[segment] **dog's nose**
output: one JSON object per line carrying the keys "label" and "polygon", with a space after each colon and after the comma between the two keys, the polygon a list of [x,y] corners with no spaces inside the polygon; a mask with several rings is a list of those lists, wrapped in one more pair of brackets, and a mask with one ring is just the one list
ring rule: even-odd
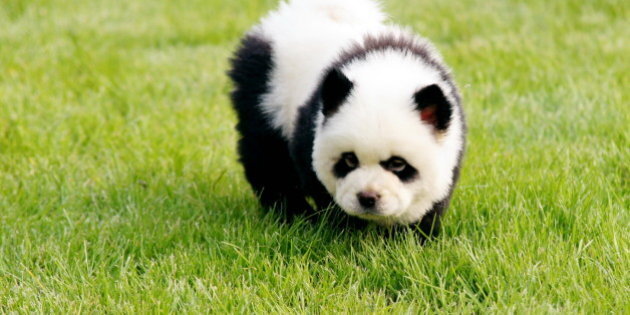
{"label": "dog's nose", "polygon": [[357,197],[361,206],[365,208],[373,208],[376,204],[379,199],[380,199],[380,195],[374,192],[362,192],[358,194],[357,193]]}

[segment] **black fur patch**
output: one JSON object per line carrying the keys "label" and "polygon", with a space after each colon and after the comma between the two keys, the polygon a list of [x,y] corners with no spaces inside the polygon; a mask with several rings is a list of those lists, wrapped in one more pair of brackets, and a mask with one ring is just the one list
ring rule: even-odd
{"label": "black fur patch", "polygon": [[[358,167],[359,162],[355,154],[351,152],[343,153],[341,157],[334,166],[333,171],[334,175],[338,178],[343,178]],[[350,159],[356,162],[354,167],[350,165],[349,166],[345,159]]]}
{"label": "black fur patch", "polygon": [[414,100],[417,106],[418,111],[422,112],[426,110],[430,110],[432,111],[430,123],[439,131],[443,131],[447,129],[451,119],[452,113],[452,106],[448,101],[443,93],[441,88],[438,85],[434,84],[419,90],[414,96]]}
{"label": "black fur patch", "polygon": [[321,110],[320,93],[318,89],[311,97],[305,106],[300,107],[297,118],[296,123],[299,127],[295,129],[291,139],[290,146],[291,157],[298,172],[305,193],[313,198],[318,207],[322,209],[334,204],[333,199],[317,177],[312,165],[313,143],[314,145],[316,119]]}
{"label": "black fur patch", "polygon": [[395,175],[404,183],[408,183],[413,181],[419,177],[418,171],[412,166],[405,161],[406,166],[403,170],[399,171],[393,171],[389,165],[391,161],[395,159],[405,160],[399,157],[394,156],[389,159],[385,161],[380,162],[380,165],[385,169],[392,172]]}
{"label": "black fur patch", "polygon": [[354,84],[337,68],[330,70],[324,79],[322,85],[320,95],[322,103],[322,111],[325,117],[329,117],[335,113],[350,93]]}
{"label": "black fur patch", "polygon": [[238,151],[247,179],[264,207],[277,207],[283,209],[285,213],[290,215],[307,211],[311,208],[306,201],[300,185],[300,181],[289,152],[288,143],[282,136],[279,130],[272,127],[266,115],[262,110],[260,102],[261,98],[269,89],[268,83],[273,66],[272,56],[273,52],[270,43],[262,37],[250,34],[242,40],[241,45],[231,61],[231,70],[227,73],[234,83],[234,89],[231,94],[232,103],[239,119],[236,128],[241,136],[238,143]]}

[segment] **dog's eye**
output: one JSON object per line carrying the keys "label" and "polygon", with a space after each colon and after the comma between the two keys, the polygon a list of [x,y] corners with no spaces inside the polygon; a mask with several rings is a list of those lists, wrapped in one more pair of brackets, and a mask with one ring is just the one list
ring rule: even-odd
{"label": "dog's eye", "polygon": [[333,174],[338,178],[343,178],[356,169],[359,165],[359,161],[356,155],[352,152],[346,152],[341,154],[340,158],[338,159],[333,168]]}
{"label": "dog's eye", "polygon": [[397,172],[402,172],[407,166],[407,164],[403,159],[399,158],[391,158],[387,163],[387,169],[392,172],[399,173]]}
{"label": "dog's eye", "polygon": [[344,153],[342,156],[342,158],[347,167],[353,169],[357,167],[359,163],[357,158],[355,154],[353,153]]}
{"label": "dog's eye", "polygon": [[380,162],[380,165],[386,170],[398,177],[401,181],[405,183],[409,183],[415,180],[419,175],[418,171],[404,159],[397,156],[393,156],[387,160]]}

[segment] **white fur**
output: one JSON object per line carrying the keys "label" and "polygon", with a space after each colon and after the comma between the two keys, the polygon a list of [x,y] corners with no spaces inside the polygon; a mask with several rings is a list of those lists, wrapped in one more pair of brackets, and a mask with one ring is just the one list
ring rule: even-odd
{"label": "white fur", "polygon": [[340,50],[351,42],[360,40],[364,35],[382,28],[385,15],[381,12],[377,3],[369,0],[294,0],[289,3],[282,3],[278,10],[269,14],[255,30],[272,41],[274,68],[270,84],[272,88],[262,101],[264,110],[272,118],[274,127],[281,129],[284,136],[289,139],[293,131],[298,108],[305,103],[316,87],[320,76],[339,54]]}
{"label": "white fur", "polygon": [[[336,114],[329,118],[324,126],[322,113],[318,118],[313,156],[313,166],[319,179],[336,201],[347,213],[386,224],[406,224],[418,221],[438,201],[447,196],[452,182],[452,171],[462,147],[462,115],[456,106],[449,129],[442,135],[436,136],[433,127],[422,122],[413,104],[413,93],[431,84],[438,84],[447,96],[451,86],[442,81],[438,73],[418,57],[398,51],[390,51],[371,53],[368,58],[348,64],[342,70],[354,84],[352,93]],[[277,11],[270,14],[254,31],[271,40],[274,53],[274,68],[270,83],[271,91],[263,97],[262,106],[274,124],[288,140],[294,129],[298,108],[306,103],[316,87],[323,72],[338,56],[342,49],[360,41],[367,34],[389,33],[408,38],[416,38],[399,28],[382,24],[385,18],[376,2],[367,0],[294,0],[288,4],[283,3]],[[403,183],[393,174],[383,169],[379,163],[395,155],[403,158],[419,171],[419,178],[410,183]],[[341,180],[332,174],[333,167],[343,152],[355,152],[361,166]],[[357,201],[357,193],[372,190],[382,196],[377,205],[379,215],[365,215]],[[432,56],[441,60],[437,52],[430,48]]]}

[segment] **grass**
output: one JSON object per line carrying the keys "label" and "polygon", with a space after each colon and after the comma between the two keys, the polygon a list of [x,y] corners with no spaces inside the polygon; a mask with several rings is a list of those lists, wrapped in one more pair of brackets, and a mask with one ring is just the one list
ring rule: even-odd
{"label": "grass", "polygon": [[385,6],[395,20],[434,40],[452,67],[464,96],[470,130],[465,167],[440,239],[422,247],[410,233],[388,240],[374,230],[340,231],[319,223],[281,224],[258,207],[235,156],[235,118],[228,101],[227,60],[242,34],[277,1],[210,1],[0,0],[0,313],[65,313],[94,312],[132,313],[193,312],[329,312],[580,313],[630,313],[630,296],[630,149],[629,2],[620,0],[550,1],[538,0],[386,1]]}

